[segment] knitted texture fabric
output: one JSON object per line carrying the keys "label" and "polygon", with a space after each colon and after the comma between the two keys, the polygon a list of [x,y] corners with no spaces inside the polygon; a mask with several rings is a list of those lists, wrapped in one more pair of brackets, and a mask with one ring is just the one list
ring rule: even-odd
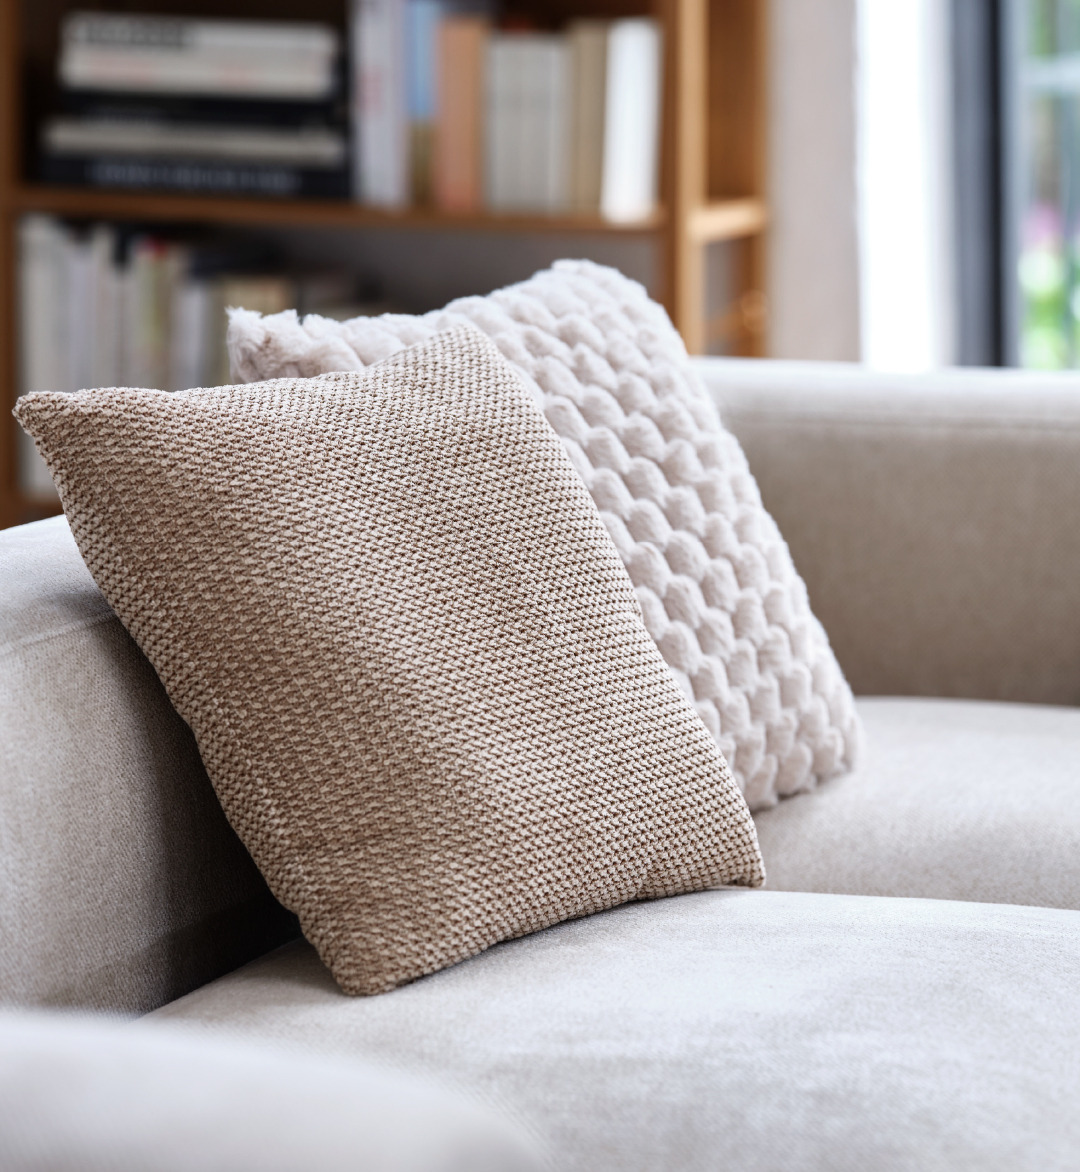
{"label": "knitted texture fabric", "polygon": [[613,270],[584,261],[564,261],[522,283],[483,297],[464,298],[422,317],[391,315],[340,322],[290,312],[264,317],[247,310],[232,310],[228,341],[233,377],[240,381],[358,369],[456,324],[471,323],[486,333],[523,375],[593,496],[635,587],[645,621],[678,682],[716,739],[752,809],[760,809],[853,766],[861,733],[853,697],[783,540],[761,497],[738,442],[722,424],[663,308],[650,300],[643,287]]}
{"label": "knitted texture fabric", "polygon": [[300,916],[301,926],[346,993],[377,993],[467,957],[493,943],[631,900],[764,879],[753,822],[715,742],[671,678],[644,624],[628,577],[580,477],[518,376],[482,333],[459,327],[364,372],[175,393],[128,389],[26,395],[15,410],[52,470],[82,555],[108,601],[147,655],[195,738],[226,813],[279,899]]}

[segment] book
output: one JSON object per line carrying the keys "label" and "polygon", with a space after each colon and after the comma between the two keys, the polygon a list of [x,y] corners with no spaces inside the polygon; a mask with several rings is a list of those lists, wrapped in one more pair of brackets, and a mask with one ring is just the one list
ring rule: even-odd
{"label": "book", "polygon": [[528,75],[530,86],[525,105],[529,112],[532,129],[531,144],[527,138],[525,145],[525,188],[522,194],[522,207],[554,214],[567,211],[570,201],[570,150],[571,134],[570,49],[568,39],[561,35],[539,34],[530,38]]}
{"label": "book", "polygon": [[[116,328],[114,285],[116,237],[112,229],[96,224],[86,233],[77,233],[50,216],[30,215],[18,222],[17,239],[19,394],[37,390],[74,391],[80,388],[115,384]],[[32,445],[23,444],[18,455],[18,477],[21,490],[31,496],[52,495],[52,479]]]}
{"label": "book", "polygon": [[179,277],[171,299],[169,324],[170,336],[167,386],[171,389],[182,389],[221,384],[216,376],[220,369],[220,354],[215,337],[217,331],[224,335],[225,327],[214,296],[216,286],[212,280],[192,274],[190,260]]}
{"label": "book", "polygon": [[346,198],[349,192],[349,177],[346,169],[306,168],[175,159],[129,158],[101,155],[49,155],[42,158],[40,170],[45,181],[71,185],[142,190],[170,190],[211,194],[238,195],[284,198]]}
{"label": "book", "polygon": [[613,222],[632,222],[646,218],[655,211],[658,197],[658,164],[661,88],[661,35],[658,23],[646,17],[613,21],[609,29],[605,89],[604,143],[600,206],[602,215]]}
{"label": "book", "polygon": [[543,212],[554,213],[565,209],[568,201],[569,152],[568,45],[563,36],[531,32],[494,33],[489,43],[486,103],[486,195],[489,208],[496,211]]}
{"label": "book", "polygon": [[[271,315],[297,305],[300,299],[298,282],[289,276],[279,273],[239,273],[228,271],[229,252],[222,254],[196,246],[182,249],[183,265],[173,276],[169,317],[168,376],[165,385],[171,389],[224,385],[232,382],[226,343],[228,307],[239,306]],[[243,263],[244,257],[239,253],[233,259]]]}
{"label": "book", "polygon": [[[66,317],[67,299],[65,294],[67,231],[58,221],[44,215],[28,215],[19,221],[17,231],[17,290],[18,298],[17,339],[19,394],[42,390],[69,391],[65,332],[61,312]],[[18,458],[18,478],[20,490],[31,497],[53,495],[52,477],[30,438],[20,431]]]}
{"label": "book", "polygon": [[329,25],[295,22],[201,20],[172,17],[76,12],[63,19],[58,70],[62,84],[72,89],[122,90],[130,92],[239,95],[316,100],[329,97],[336,86],[340,46],[337,31]]}
{"label": "book", "polygon": [[486,58],[484,104],[484,200],[488,210],[501,211],[513,206],[513,194],[517,186],[516,171],[517,147],[510,133],[513,121],[520,117],[511,107],[517,96],[516,76],[520,73],[520,43],[518,35],[494,31],[488,42]]}
{"label": "book", "polygon": [[120,245],[119,232],[110,224],[96,223],[90,227],[86,246],[89,256],[89,298],[82,308],[82,314],[93,319],[86,341],[88,351],[85,361],[86,372],[78,386],[107,387],[121,385],[122,377],[119,315],[122,295],[122,279],[118,260]]}
{"label": "book", "polygon": [[54,155],[134,156],[146,159],[155,158],[284,164],[299,167],[342,169],[346,165],[347,143],[343,133],[324,127],[281,128],[190,123],[165,123],[127,119],[57,117],[45,121],[42,132],[42,149]]}
{"label": "book", "polygon": [[430,204],[432,196],[432,157],[437,88],[436,69],[437,63],[436,44],[444,6],[441,0],[406,0],[406,53],[405,76],[409,142],[409,174],[412,202],[417,205]]}
{"label": "book", "polygon": [[352,0],[351,41],[353,56],[353,97],[352,102],[354,162],[353,189],[355,197],[363,202],[389,208],[404,207],[409,200],[409,166],[404,66],[405,44],[405,0]]}
{"label": "book", "polygon": [[[357,282],[340,274],[311,278],[305,295],[302,282],[277,272],[237,270],[273,262],[265,244],[189,243],[102,223],[76,229],[43,214],[21,218],[17,231],[19,393],[37,390],[73,391],[90,386],[138,386],[171,390],[229,382],[226,346],[226,306],[243,305],[269,314],[299,303],[349,300]],[[30,443],[19,450],[18,476],[21,489],[31,496],[52,495],[51,478]]]}
{"label": "book", "polygon": [[489,22],[482,17],[448,16],[439,26],[437,45],[437,95],[433,166],[433,188],[436,205],[448,211],[471,212],[479,210],[483,200],[483,164],[484,66],[490,32]]}
{"label": "book", "polygon": [[582,215],[600,211],[604,150],[605,101],[608,25],[605,21],[583,19],[572,22],[567,29],[570,52],[570,117],[569,207]]}
{"label": "book", "polygon": [[60,112],[41,124],[37,169],[43,181],[89,186],[269,196],[338,198],[348,194],[349,148],[339,32],[330,26],[316,23],[189,19],[172,17],[74,12],[62,20],[58,69]]}
{"label": "book", "polygon": [[64,293],[66,303],[62,310],[65,334],[63,354],[66,358],[62,389],[72,391],[89,386],[93,377],[91,348],[96,331],[98,307],[92,301],[93,273],[93,257],[89,240],[84,235],[72,235],[64,244]]}
{"label": "book", "polygon": [[59,109],[66,117],[163,124],[196,124],[285,128],[302,127],[332,128],[345,134],[348,124],[344,94],[337,91],[331,99],[317,101],[178,94],[149,94],[136,92],[71,90],[61,86],[58,90]]}
{"label": "book", "polygon": [[172,284],[183,263],[178,248],[153,235],[140,235],[133,240],[130,246],[127,298],[125,309],[127,331],[125,339],[124,376],[128,385],[156,389],[166,389],[168,384],[169,347],[169,325],[172,307]]}

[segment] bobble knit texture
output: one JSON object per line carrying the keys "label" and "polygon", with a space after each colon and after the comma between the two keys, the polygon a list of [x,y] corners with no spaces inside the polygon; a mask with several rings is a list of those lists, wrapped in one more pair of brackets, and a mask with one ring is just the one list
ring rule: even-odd
{"label": "bobble knit texture", "polygon": [[52,470],[81,553],[107,599],[147,655],[195,737],[224,809],[277,896],[299,915],[303,929],[346,993],[377,993],[460,960],[496,942],[635,899],[660,897],[727,883],[759,885],[763,876],[753,822],[716,744],[672,680],[641,619],[633,588],[585,487],[519,377],[481,333],[459,327],[364,372],[176,393],[125,389],[25,396],[16,411]]}
{"label": "bobble knit texture", "polygon": [[564,261],[518,285],[481,297],[464,298],[422,317],[388,315],[343,322],[288,313],[266,316],[234,309],[228,334],[233,377],[240,381],[358,369],[453,326],[469,322],[486,333],[519,370],[588,487],[634,584],[646,623],[681,688],[716,739],[752,809],[763,808],[854,766],[861,730],[851,692],[775,523],[764,507],[740,445],[722,425],[666,314],[637,283],[592,262]]}

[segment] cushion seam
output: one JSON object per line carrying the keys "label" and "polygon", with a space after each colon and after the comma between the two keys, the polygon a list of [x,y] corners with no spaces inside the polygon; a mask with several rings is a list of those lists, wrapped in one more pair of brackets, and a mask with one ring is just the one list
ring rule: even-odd
{"label": "cushion seam", "polygon": [[110,610],[93,617],[73,621],[61,627],[27,636],[12,642],[0,645],[0,657],[7,656],[29,647],[110,621],[120,622]]}

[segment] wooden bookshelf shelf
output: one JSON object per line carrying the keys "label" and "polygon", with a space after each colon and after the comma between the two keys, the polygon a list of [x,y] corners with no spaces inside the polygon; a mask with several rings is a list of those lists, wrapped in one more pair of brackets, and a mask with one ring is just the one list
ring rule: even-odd
{"label": "wooden bookshelf shelf", "polygon": [[[627,223],[615,222],[594,216],[561,216],[498,214],[463,215],[425,208],[385,211],[342,201],[282,200],[161,195],[26,185],[11,190],[7,201],[16,213],[42,212],[72,218],[130,220],[153,222],[249,224],[360,229],[403,229],[524,233],[644,235],[664,230],[668,218],[662,209],[646,220]],[[767,224],[766,207],[760,199],[729,199],[706,203],[690,215],[689,233],[696,241],[713,242],[742,238],[763,231]]]}
{"label": "wooden bookshelf shelf", "polygon": [[640,235],[663,229],[666,218],[661,211],[648,220],[621,224],[594,216],[561,216],[498,214],[463,215],[425,208],[386,211],[344,201],[253,199],[160,194],[23,185],[14,189],[8,199],[17,213],[42,212],[66,217],[154,222],[248,224],[359,229],[406,229],[560,234],[597,233]]}
{"label": "wooden bookshelf shelf", "polygon": [[[533,18],[541,27],[556,27],[577,16],[651,15],[661,24],[664,49],[660,212],[638,223],[614,223],[593,215],[453,214],[426,207],[392,212],[344,201],[239,198],[50,186],[33,182],[28,145],[34,143],[43,99],[54,76],[57,34],[64,13],[80,8],[248,18],[321,20],[345,30],[348,5],[342,0],[73,0],[0,0],[0,527],[58,512],[58,500],[21,493],[17,469],[16,425],[9,412],[18,392],[16,240],[20,216],[37,212],[72,220],[215,227],[220,230],[301,228],[340,233],[411,231],[581,237],[580,254],[588,255],[587,237],[645,239],[656,249],[659,294],[691,352],[701,352],[719,338],[728,352],[752,356],[763,352],[768,308],[765,286],[765,92],[768,0],[504,0],[508,14]],[[707,247],[729,240],[728,291],[721,307],[705,306]]]}
{"label": "wooden bookshelf shelf", "polygon": [[733,199],[714,201],[703,205],[690,213],[687,227],[688,233],[694,240],[704,243],[710,243],[738,239],[754,235],[764,230],[767,225],[767,213],[764,201],[757,199]]}

